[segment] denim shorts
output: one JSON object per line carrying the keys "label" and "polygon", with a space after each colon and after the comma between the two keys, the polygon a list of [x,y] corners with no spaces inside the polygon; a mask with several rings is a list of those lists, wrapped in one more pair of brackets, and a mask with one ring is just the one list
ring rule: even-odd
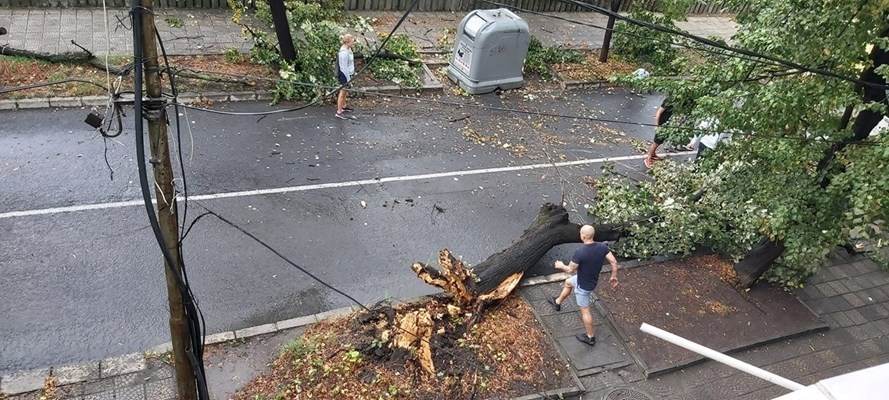
{"label": "denim shorts", "polygon": [[578,306],[582,308],[586,308],[591,306],[592,291],[583,289],[578,286],[577,275],[574,275],[569,279],[574,291],[576,301]]}

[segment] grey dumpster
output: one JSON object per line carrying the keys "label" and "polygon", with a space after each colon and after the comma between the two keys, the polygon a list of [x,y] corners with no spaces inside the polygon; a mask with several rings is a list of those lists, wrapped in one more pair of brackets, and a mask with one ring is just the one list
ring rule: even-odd
{"label": "grey dumpster", "polygon": [[449,78],[470,94],[478,94],[490,92],[496,89],[511,89],[521,87],[523,83],[522,68],[530,40],[530,35],[527,23],[508,9],[496,9],[494,10],[476,10],[471,12],[462,19],[457,29],[455,46],[447,72]]}

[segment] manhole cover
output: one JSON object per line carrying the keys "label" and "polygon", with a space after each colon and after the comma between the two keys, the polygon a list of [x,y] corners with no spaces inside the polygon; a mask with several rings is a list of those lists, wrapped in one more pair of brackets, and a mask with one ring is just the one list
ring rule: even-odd
{"label": "manhole cover", "polygon": [[647,394],[641,391],[635,389],[629,388],[619,388],[613,390],[609,392],[604,396],[603,400],[653,400],[653,398]]}

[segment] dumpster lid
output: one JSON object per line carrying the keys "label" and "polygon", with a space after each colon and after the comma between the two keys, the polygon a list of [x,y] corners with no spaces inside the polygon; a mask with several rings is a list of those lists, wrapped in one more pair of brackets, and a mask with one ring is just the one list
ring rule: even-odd
{"label": "dumpster lid", "polygon": [[473,14],[467,21],[464,27],[464,32],[473,38],[477,37],[478,32],[489,22],[477,14]]}

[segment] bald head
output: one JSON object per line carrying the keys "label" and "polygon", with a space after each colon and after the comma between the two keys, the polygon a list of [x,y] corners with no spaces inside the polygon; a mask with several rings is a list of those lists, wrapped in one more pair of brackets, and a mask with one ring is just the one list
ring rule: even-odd
{"label": "bald head", "polygon": [[583,225],[580,229],[580,237],[581,241],[585,243],[592,242],[595,235],[595,230],[593,226],[589,225]]}

